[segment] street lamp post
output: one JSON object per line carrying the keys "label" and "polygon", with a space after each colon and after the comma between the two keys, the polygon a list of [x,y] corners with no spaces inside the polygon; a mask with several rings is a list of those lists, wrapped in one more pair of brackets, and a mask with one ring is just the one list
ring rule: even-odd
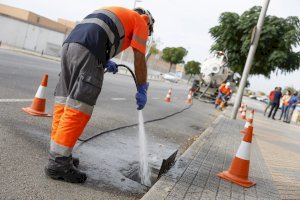
{"label": "street lamp post", "polygon": [[251,39],[251,44],[247,59],[245,65],[243,72],[243,73],[239,86],[234,105],[233,110],[231,117],[232,119],[236,119],[236,114],[237,116],[238,109],[241,103],[248,76],[252,65],[254,56],[258,45],[258,43],[263,25],[266,14],[270,0],[264,0],[264,1],[260,15],[258,21],[256,28],[253,31],[253,36]]}

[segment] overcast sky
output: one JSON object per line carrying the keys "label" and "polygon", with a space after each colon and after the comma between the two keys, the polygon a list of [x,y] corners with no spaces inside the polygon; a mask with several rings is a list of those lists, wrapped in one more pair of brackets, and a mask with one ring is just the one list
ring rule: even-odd
{"label": "overcast sky", "polygon": [[[208,56],[210,47],[213,42],[208,33],[210,27],[217,25],[220,13],[227,11],[240,13],[256,5],[262,5],[263,0],[205,0],[139,0],[135,5],[149,9],[153,15],[156,21],[155,26],[155,37],[161,41],[161,48],[168,46],[183,46],[190,52],[185,60],[197,60],[201,62]],[[92,11],[103,6],[113,5],[133,8],[134,0],[45,0],[41,1],[33,0],[0,0],[1,3],[25,9],[55,20],[58,18],[63,18],[75,21],[79,21]],[[284,87],[287,85],[296,87],[300,90],[300,70],[291,74],[284,75],[278,74],[277,77],[274,73],[271,77],[271,81],[262,77],[250,77],[251,89],[257,90],[268,91],[276,85]],[[271,0],[267,14],[281,17],[296,16],[300,16],[300,0]],[[299,47],[295,48],[299,51]]]}

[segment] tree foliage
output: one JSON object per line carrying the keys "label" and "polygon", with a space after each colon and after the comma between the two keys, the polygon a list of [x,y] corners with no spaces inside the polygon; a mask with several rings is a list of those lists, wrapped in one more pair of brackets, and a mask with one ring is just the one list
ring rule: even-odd
{"label": "tree foliage", "polygon": [[190,61],[186,63],[184,67],[185,73],[188,75],[190,75],[189,81],[193,75],[201,74],[200,73],[200,63],[196,61]]}
{"label": "tree foliage", "polygon": [[[294,52],[292,49],[300,44],[300,21],[298,17],[293,17],[281,18],[274,16],[266,16],[259,42],[250,74],[260,74],[269,77],[270,73],[278,69],[284,72],[291,72],[299,68],[300,58],[300,52]],[[230,12],[222,13],[219,18],[219,25],[211,28],[209,32],[215,41],[211,48],[211,51],[216,50],[226,51],[228,56],[230,68],[236,72],[242,73],[249,49],[251,41],[251,36],[253,28],[256,26],[260,12],[261,7],[256,6],[244,12],[241,16],[236,13]]]}
{"label": "tree foliage", "polygon": [[159,51],[157,47],[157,45],[155,42],[150,48],[150,53],[153,55],[155,55],[159,53]]}
{"label": "tree foliage", "polygon": [[162,59],[170,64],[169,72],[170,72],[173,64],[175,64],[184,63],[184,62],[183,58],[187,55],[188,51],[185,48],[181,47],[167,47],[163,49],[163,52]]}
{"label": "tree foliage", "polygon": [[160,40],[158,39],[154,39],[151,44],[150,51],[151,54],[153,55],[157,55],[159,52],[158,46],[160,45]]}

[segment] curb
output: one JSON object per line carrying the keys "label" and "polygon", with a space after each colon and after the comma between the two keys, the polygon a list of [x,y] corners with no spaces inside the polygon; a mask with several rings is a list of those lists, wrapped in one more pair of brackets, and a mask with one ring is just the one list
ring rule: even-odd
{"label": "curb", "polygon": [[175,185],[177,180],[179,180],[197,153],[199,148],[205,143],[212,132],[214,128],[219,122],[221,119],[225,117],[224,114],[221,114],[213,121],[209,127],[205,129],[192,145],[182,154],[176,162],[174,166],[170,169],[170,171],[172,170],[176,171],[176,175],[171,177],[169,173],[164,174],[151,188],[142,198],[142,200],[151,200],[166,199],[168,195],[172,189]]}
{"label": "curb", "polygon": [[0,48],[2,49],[9,50],[16,52],[21,53],[28,55],[29,55],[42,58],[58,62],[60,62],[61,59],[57,57],[48,56],[46,55],[42,55],[39,53],[26,50],[16,48],[2,45]]}

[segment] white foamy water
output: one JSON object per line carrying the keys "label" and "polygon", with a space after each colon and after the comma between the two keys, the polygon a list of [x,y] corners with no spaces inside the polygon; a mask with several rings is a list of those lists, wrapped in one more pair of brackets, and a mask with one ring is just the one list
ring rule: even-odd
{"label": "white foamy water", "polygon": [[143,115],[142,110],[140,110],[138,111],[139,119],[139,143],[140,159],[140,163],[139,172],[141,179],[141,183],[147,186],[151,186],[151,183],[150,178],[151,174],[148,162],[148,159],[147,154],[148,156],[147,147],[147,142],[145,132]]}

